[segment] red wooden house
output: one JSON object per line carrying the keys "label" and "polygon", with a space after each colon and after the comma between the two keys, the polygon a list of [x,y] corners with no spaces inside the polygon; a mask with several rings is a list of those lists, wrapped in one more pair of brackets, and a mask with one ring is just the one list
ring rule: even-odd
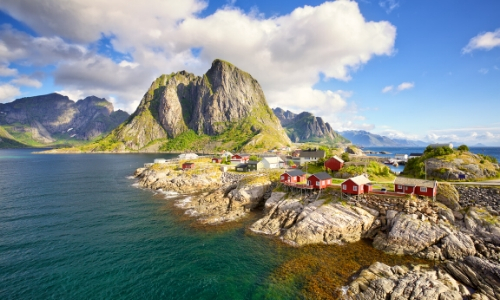
{"label": "red wooden house", "polygon": [[431,180],[425,180],[412,178],[396,177],[394,184],[395,192],[403,193],[408,194],[414,194],[428,197],[432,197],[436,196],[437,192],[437,181]]}
{"label": "red wooden house", "polygon": [[336,156],[334,156],[325,161],[324,165],[326,171],[330,170],[333,171],[337,171],[341,169],[343,167],[344,161],[340,158]]}
{"label": "red wooden house", "polygon": [[306,180],[306,173],[300,170],[291,170],[293,171],[288,171],[280,175],[280,182],[286,182],[293,183],[302,182]]}
{"label": "red wooden house", "polygon": [[362,175],[354,177],[348,179],[341,184],[342,188],[342,192],[346,194],[357,195],[367,193],[372,191],[372,186],[370,180],[366,177]]}
{"label": "red wooden house", "polygon": [[247,163],[249,160],[250,155],[246,154],[236,154],[231,157],[231,163],[238,163],[236,164],[243,163]]}
{"label": "red wooden house", "polygon": [[222,158],[217,157],[213,157],[215,158],[212,158],[212,163],[221,163],[222,162]]}
{"label": "red wooden house", "polygon": [[189,169],[193,169],[195,164],[191,162],[186,162],[182,164],[182,169],[184,170]]}
{"label": "red wooden house", "polygon": [[331,180],[332,178],[328,173],[324,172],[319,172],[321,173],[316,173],[308,177],[307,181],[308,185],[313,187],[315,189],[323,189],[327,187],[329,185],[331,185]]}

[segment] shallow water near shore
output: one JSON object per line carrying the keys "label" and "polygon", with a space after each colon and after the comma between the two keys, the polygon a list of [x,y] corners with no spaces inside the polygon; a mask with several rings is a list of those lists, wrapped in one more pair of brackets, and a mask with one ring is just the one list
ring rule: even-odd
{"label": "shallow water near shore", "polygon": [[174,205],[173,196],[134,187],[130,175],[138,168],[158,157],[168,157],[173,155],[145,154],[123,154],[41,155],[31,154],[32,150],[0,150],[0,299],[45,299],[49,298],[94,299],[157,299],[263,299],[338,298],[339,289],[356,270],[377,260],[393,264],[418,262],[414,259],[387,255],[375,250],[366,242],[340,246],[314,246],[293,249],[275,238],[255,234],[245,229],[262,214],[252,213],[240,222],[213,226],[200,225]]}

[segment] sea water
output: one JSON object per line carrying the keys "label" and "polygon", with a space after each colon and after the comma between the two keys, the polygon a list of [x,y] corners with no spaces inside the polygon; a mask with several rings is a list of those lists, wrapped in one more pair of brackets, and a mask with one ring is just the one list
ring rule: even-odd
{"label": "sea water", "polygon": [[176,195],[166,191],[153,191],[138,188],[132,176],[135,169],[159,157],[168,158],[172,155],[150,154],[66,154],[54,155],[32,154],[30,149],[0,150],[0,299],[289,299],[319,297],[335,299],[341,295],[341,288],[352,274],[375,261],[384,261],[392,264],[408,262],[397,256],[388,256],[372,248],[369,240],[342,246],[314,246],[298,248],[289,247],[276,238],[253,234],[246,228],[263,214],[258,212],[241,221],[217,226],[202,226],[175,206]]}

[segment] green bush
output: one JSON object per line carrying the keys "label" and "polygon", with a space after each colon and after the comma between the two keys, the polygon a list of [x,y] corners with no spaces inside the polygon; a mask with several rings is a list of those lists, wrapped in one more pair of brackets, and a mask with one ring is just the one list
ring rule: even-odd
{"label": "green bush", "polygon": [[462,151],[469,151],[469,149],[467,145],[463,144],[464,145],[460,145],[457,149],[457,150]]}

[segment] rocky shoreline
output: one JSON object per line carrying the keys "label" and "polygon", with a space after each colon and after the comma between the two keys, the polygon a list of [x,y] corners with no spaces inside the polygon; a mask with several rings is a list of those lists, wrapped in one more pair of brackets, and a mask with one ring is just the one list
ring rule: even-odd
{"label": "rocky shoreline", "polygon": [[375,248],[394,255],[411,255],[437,262],[438,268],[409,268],[402,266],[391,267],[376,263],[364,270],[348,284],[345,297],[355,299],[386,299],[390,294],[393,299],[500,299],[500,193],[498,189],[481,187],[455,187],[448,184],[440,184],[437,201],[408,197],[393,197],[386,195],[364,195],[341,200],[339,190],[330,189],[322,194],[305,195],[277,190],[269,173],[247,175],[221,172],[207,165],[207,169],[194,172],[178,170],[174,168],[138,169],[135,174],[141,187],[174,191],[183,194],[190,194],[189,198],[177,200],[176,205],[204,224],[214,224],[238,220],[257,207],[264,206],[264,216],[249,227],[255,233],[279,237],[283,242],[295,246],[311,244],[343,244],[358,241],[363,238],[371,239]]}

